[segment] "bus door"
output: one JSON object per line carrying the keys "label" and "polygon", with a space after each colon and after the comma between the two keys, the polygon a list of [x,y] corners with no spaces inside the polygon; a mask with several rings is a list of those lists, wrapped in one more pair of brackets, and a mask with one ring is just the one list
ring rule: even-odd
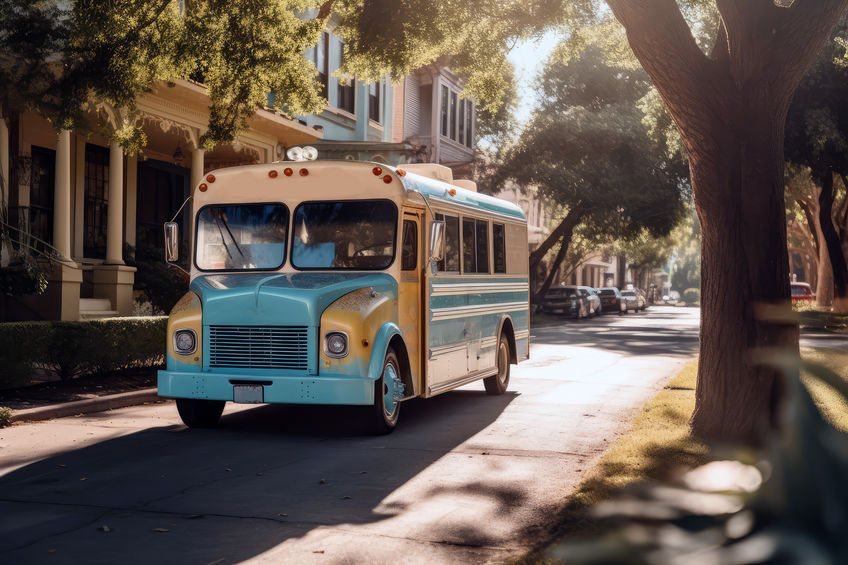
{"label": "bus door", "polygon": [[421,391],[422,360],[421,355],[423,339],[423,332],[421,280],[423,266],[426,262],[424,240],[421,234],[422,218],[421,214],[412,210],[404,210],[402,223],[401,260],[401,270],[399,290],[399,304],[398,308],[399,326],[403,334],[409,358],[413,381],[417,387],[415,391],[405,391],[405,396],[410,396]]}

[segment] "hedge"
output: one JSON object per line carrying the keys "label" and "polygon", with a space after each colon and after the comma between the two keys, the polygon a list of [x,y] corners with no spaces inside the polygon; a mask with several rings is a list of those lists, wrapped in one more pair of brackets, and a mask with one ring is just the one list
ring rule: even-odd
{"label": "hedge", "polygon": [[33,374],[40,369],[65,380],[82,375],[155,367],[164,364],[167,316],[155,317],[137,317],[71,322],[17,322],[0,324],[0,388],[11,388],[28,384]]}
{"label": "hedge", "polygon": [[700,302],[700,289],[696,288],[688,288],[682,293],[682,297],[684,301],[687,305],[692,305],[696,304]]}

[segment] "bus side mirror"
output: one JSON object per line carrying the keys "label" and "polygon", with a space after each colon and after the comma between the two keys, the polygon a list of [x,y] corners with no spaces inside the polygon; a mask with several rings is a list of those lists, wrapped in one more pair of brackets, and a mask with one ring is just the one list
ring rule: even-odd
{"label": "bus side mirror", "polygon": [[445,222],[441,220],[435,220],[430,223],[430,243],[429,260],[438,262],[444,258],[445,242]]}
{"label": "bus side mirror", "polygon": [[171,263],[175,263],[179,258],[179,231],[178,224],[174,222],[168,222],[164,224],[165,254],[166,262]]}

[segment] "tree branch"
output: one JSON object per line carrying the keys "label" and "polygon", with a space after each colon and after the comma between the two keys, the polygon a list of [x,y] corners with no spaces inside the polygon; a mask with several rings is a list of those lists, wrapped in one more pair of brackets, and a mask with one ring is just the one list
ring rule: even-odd
{"label": "tree branch", "polygon": [[326,0],[319,9],[316,19],[321,20],[326,20],[330,16],[331,12],[336,0]]}
{"label": "tree branch", "polygon": [[570,210],[554,230],[540,245],[537,249],[530,253],[529,260],[530,270],[532,271],[545,255],[568,230],[573,229],[582,218],[583,212],[582,206],[579,203]]}
{"label": "tree branch", "polygon": [[719,118],[704,115],[704,110],[711,108],[712,88],[718,81],[718,65],[700,50],[675,0],[606,0],[616,18],[625,28],[630,46],[660,94],[685,139],[699,138],[692,125]]}

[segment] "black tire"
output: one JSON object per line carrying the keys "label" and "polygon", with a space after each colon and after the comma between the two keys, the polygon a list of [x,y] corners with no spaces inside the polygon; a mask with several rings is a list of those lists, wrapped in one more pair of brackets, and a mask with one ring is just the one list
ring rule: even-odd
{"label": "black tire", "polygon": [[395,401],[390,411],[386,404],[386,397],[390,392],[385,384],[385,380],[392,370],[399,380],[400,378],[400,364],[394,350],[390,347],[387,351],[380,378],[375,383],[374,402],[370,409],[371,432],[377,435],[384,435],[392,432],[398,423],[401,402]]}
{"label": "black tire", "polygon": [[501,334],[496,352],[498,373],[483,380],[487,395],[501,395],[505,393],[508,387],[510,376],[510,364],[509,343],[505,335]]}
{"label": "black tire", "polygon": [[220,419],[222,413],[225,406],[225,401],[208,400],[200,399],[188,399],[178,398],[176,401],[178,412],[184,424],[190,428],[211,428],[215,427]]}

